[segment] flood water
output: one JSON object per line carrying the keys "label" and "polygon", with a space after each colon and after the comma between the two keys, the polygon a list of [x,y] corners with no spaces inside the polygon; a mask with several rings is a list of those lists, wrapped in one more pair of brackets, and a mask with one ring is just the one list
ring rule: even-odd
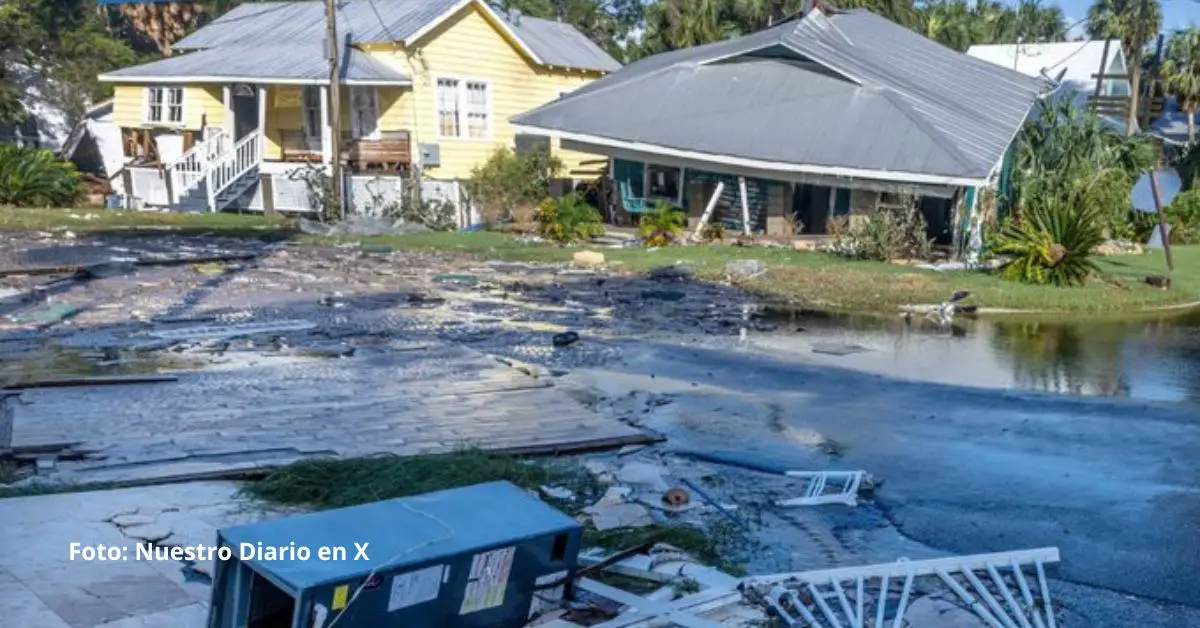
{"label": "flood water", "polygon": [[1055,320],[974,318],[958,317],[949,328],[915,315],[908,322],[902,317],[809,314],[768,310],[764,320],[776,329],[752,334],[751,341],[756,348],[770,352],[781,352],[821,363],[897,377],[948,384],[1029,390],[1040,392],[1159,401],[1200,403],[1200,311],[1132,320]]}

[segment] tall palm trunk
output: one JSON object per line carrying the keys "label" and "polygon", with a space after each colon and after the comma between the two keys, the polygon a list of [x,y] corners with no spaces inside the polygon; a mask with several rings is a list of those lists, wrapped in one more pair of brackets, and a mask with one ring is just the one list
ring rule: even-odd
{"label": "tall palm trunk", "polygon": [[1191,109],[1186,112],[1187,118],[1188,145],[1191,146],[1195,144],[1196,140],[1196,132],[1195,109]]}
{"label": "tall palm trunk", "polygon": [[1131,95],[1126,128],[1126,136],[1133,136],[1137,128],[1137,123],[1141,92],[1140,86],[1142,70],[1141,66],[1142,62],[1142,48],[1139,46],[1135,46],[1132,51],[1132,62],[1129,66],[1131,82]]}

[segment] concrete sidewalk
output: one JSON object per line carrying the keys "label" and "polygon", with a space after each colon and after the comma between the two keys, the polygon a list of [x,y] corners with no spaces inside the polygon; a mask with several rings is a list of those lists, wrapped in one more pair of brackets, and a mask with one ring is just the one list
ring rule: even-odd
{"label": "concrete sidewalk", "polygon": [[[203,576],[177,561],[137,561],[135,546],[147,540],[174,545],[214,544],[218,527],[278,516],[280,512],[268,511],[237,498],[238,485],[222,482],[204,482],[104,491],[23,497],[0,500],[0,548],[0,614],[6,625],[28,628],[174,628],[205,625],[210,588]],[[100,544],[127,549],[126,560],[108,561],[71,560],[71,543],[92,546]],[[200,573],[211,574],[211,565],[195,565]]]}

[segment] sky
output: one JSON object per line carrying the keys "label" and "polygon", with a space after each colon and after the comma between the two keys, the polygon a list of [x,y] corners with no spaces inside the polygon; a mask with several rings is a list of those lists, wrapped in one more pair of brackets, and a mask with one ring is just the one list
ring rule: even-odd
{"label": "sky", "polygon": [[[1164,30],[1168,33],[1176,29],[1187,27],[1193,23],[1200,26],[1200,1],[1194,0],[1160,0],[1163,8],[1164,24]],[[1069,24],[1085,19],[1093,0],[1044,0],[1044,4],[1057,4],[1061,6]]]}

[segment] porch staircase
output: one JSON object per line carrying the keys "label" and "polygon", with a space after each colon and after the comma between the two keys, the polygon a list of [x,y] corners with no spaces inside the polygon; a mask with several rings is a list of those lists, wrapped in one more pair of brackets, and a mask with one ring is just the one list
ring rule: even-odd
{"label": "porch staircase", "polygon": [[163,167],[170,184],[172,209],[186,212],[220,211],[228,208],[259,182],[262,159],[262,136],[257,130],[234,142],[228,134],[220,132],[196,144],[177,159]]}

